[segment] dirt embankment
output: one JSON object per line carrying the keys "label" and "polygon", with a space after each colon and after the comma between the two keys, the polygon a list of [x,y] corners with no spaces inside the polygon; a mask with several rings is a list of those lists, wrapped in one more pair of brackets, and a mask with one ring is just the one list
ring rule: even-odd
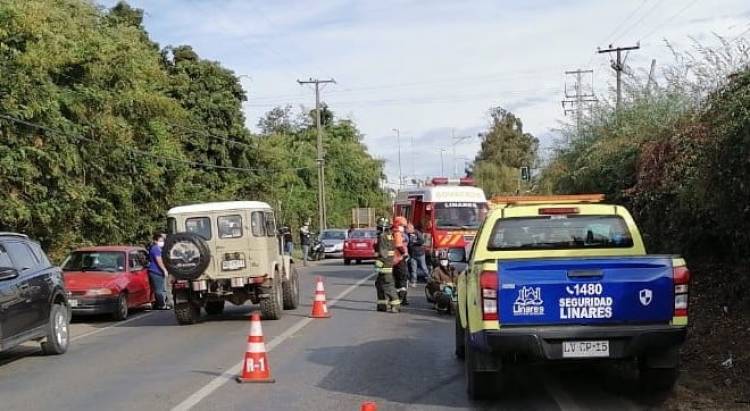
{"label": "dirt embankment", "polygon": [[750,410],[750,292],[748,292],[750,275],[750,263],[729,265],[722,262],[704,261],[690,264],[692,276],[690,302],[688,339],[682,350],[682,374],[678,386],[666,405],[671,409],[733,409]]}

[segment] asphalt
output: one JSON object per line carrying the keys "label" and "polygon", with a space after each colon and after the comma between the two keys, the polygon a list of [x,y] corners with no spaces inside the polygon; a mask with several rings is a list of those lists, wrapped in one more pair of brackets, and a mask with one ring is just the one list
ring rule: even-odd
{"label": "asphalt", "polygon": [[[657,400],[644,397],[636,388],[634,372],[627,366],[566,364],[517,366],[508,370],[500,400],[478,403],[470,402],[465,395],[464,364],[453,356],[453,318],[435,313],[425,301],[422,286],[410,290],[412,304],[399,314],[375,312],[372,265],[344,266],[340,260],[329,260],[301,270],[302,304],[296,311],[286,311],[282,320],[262,322],[274,384],[238,384],[232,379],[243,357],[252,306],[228,306],[225,314],[191,326],[178,326],[171,311],[136,312],[128,321],[114,324],[105,317],[77,318],[71,328],[73,341],[66,355],[49,357],[41,355],[37,344],[28,344],[0,354],[0,410],[139,410],[357,410],[363,401],[376,401],[379,410],[558,409],[645,409],[658,406]],[[316,276],[323,277],[332,315],[330,319],[308,319]]]}

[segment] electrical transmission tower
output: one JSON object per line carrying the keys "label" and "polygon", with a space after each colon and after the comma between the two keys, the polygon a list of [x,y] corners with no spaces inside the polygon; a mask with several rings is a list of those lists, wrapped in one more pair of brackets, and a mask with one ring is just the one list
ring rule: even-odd
{"label": "electrical transmission tower", "polygon": [[[625,68],[624,60],[621,54],[622,51],[627,51],[636,50],[640,48],[639,42],[636,46],[620,47],[613,48],[610,44],[608,49],[598,49],[599,54],[616,52],[616,60],[611,61],[611,67],[616,73],[616,91],[617,95],[616,100],[616,109],[619,110],[622,98],[622,84],[621,75]],[[627,55],[626,53],[625,59],[627,59]]]}
{"label": "electrical transmission tower", "polygon": [[318,201],[319,223],[319,230],[327,229],[327,221],[325,187],[325,172],[324,157],[323,142],[320,107],[320,84],[336,83],[334,79],[322,80],[311,78],[305,81],[297,80],[300,85],[311,84],[315,84],[316,116],[317,138],[317,151],[318,177]]}
{"label": "electrical transmission tower", "polygon": [[[584,110],[590,110],[592,106],[588,103],[594,103],[598,101],[593,92],[593,70],[579,70],[565,71],[566,76],[575,76],[573,86],[573,92],[570,92],[567,80],[565,86],[565,99],[561,101],[565,115],[571,114],[575,114],[576,118],[576,129],[580,131]],[[585,74],[591,76],[590,85],[584,85],[583,76]]]}

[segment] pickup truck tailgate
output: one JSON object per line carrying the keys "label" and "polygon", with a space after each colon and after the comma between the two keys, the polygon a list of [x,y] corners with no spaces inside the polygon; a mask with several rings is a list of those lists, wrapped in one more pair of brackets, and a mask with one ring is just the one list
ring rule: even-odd
{"label": "pickup truck tailgate", "polygon": [[638,323],[667,323],[673,318],[674,298],[672,259],[668,257],[655,256],[651,257],[627,257],[592,259],[569,258],[502,261],[498,262],[499,320],[502,325],[538,325]]}

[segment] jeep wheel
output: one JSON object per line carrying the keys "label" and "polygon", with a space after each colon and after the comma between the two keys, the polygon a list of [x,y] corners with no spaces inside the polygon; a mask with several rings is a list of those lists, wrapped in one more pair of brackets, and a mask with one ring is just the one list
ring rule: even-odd
{"label": "jeep wheel", "polygon": [[128,315],[128,301],[126,293],[121,293],[118,298],[115,310],[112,314],[113,319],[117,321],[121,321],[126,319]]}
{"label": "jeep wheel", "polygon": [[208,315],[220,315],[223,313],[225,306],[225,302],[224,300],[221,300],[217,301],[209,301],[206,303],[205,310]]}
{"label": "jeep wheel", "polygon": [[299,278],[298,273],[295,267],[291,267],[291,273],[288,280],[283,283],[283,307],[285,310],[289,310],[297,308],[299,304],[300,293],[299,288]]}
{"label": "jeep wheel", "polygon": [[179,280],[194,280],[201,276],[209,265],[211,258],[211,253],[208,245],[202,237],[193,233],[177,233],[167,237],[162,253],[165,265],[169,273]]}
{"label": "jeep wheel", "polygon": [[283,306],[283,291],[280,276],[280,274],[277,270],[272,281],[272,288],[270,291],[270,297],[260,300],[260,307],[263,320],[277,320],[281,318]]}
{"label": "jeep wheel", "polygon": [[41,344],[42,351],[47,355],[58,355],[66,352],[69,344],[69,327],[68,310],[63,304],[53,304],[51,308],[50,318],[47,327],[46,341]]}
{"label": "jeep wheel", "polygon": [[189,302],[184,302],[175,305],[174,310],[175,314],[178,324],[183,325],[188,325],[197,323],[200,317],[200,306],[196,304]]}

